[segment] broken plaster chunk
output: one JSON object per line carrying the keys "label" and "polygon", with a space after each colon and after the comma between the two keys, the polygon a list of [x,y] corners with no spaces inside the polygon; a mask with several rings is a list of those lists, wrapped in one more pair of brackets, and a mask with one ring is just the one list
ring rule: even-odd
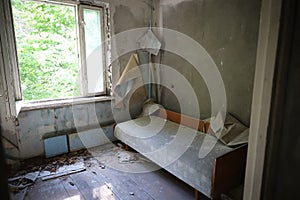
{"label": "broken plaster chunk", "polygon": [[24,178],[31,181],[31,182],[35,182],[37,178],[38,177],[40,172],[38,170],[37,172],[33,172],[26,174]]}
{"label": "broken plaster chunk", "polygon": [[137,161],[137,159],[133,153],[129,152],[124,152],[122,151],[118,153],[117,156],[119,160],[119,163],[132,163],[136,161]]}
{"label": "broken plaster chunk", "polygon": [[76,185],[74,183],[70,181],[69,184],[72,186]]}
{"label": "broken plaster chunk", "polygon": [[100,165],[101,170],[102,169],[105,169],[105,165]]}
{"label": "broken plaster chunk", "polygon": [[117,146],[121,148],[123,148],[123,145],[121,143],[117,143]]}

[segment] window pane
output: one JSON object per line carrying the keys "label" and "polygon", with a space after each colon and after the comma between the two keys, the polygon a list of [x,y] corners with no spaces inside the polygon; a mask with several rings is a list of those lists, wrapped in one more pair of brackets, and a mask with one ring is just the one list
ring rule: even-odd
{"label": "window pane", "polygon": [[85,9],[83,11],[85,26],[84,25],[85,37],[86,55],[87,71],[88,93],[104,92],[103,67],[102,40],[101,19],[101,14],[100,10]]}
{"label": "window pane", "polygon": [[12,0],[14,21],[14,25],[16,36],[17,49],[21,80],[23,99],[28,100],[35,100],[53,98],[59,98],[76,96],[80,96],[80,87],[77,86],[78,69],[77,43],[76,34],[75,6],[64,6],[18,0]]}

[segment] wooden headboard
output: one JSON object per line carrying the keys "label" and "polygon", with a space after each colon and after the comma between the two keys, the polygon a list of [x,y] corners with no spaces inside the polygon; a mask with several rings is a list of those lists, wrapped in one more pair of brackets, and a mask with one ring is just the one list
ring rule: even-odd
{"label": "wooden headboard", "polygon": [[199,130],[200,132],[207,133],[209,127],[209,123],[202,120],[198,119],[185,115],[181,114],[165,109],[160,109],[154,113],[152,114],[176,123],[181,124],[185,126],[189,127],[193,129]]}

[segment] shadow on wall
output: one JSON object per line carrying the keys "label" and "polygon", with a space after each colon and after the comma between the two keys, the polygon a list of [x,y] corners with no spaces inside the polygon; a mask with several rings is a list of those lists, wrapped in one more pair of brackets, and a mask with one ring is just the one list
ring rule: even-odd
{"label": "shadow on wall", "polygon": [[[177,1],[162,0],[160,4],[162,6],[163,20],[163,27],[175,30],[187,35],[195,40],[206,49],[216,64],[222,77],[225,86],[227,98],[227,107],[228,111],[239,118],[244,124],[249,125],[251,109],[254,75],[256,59],[257,42],[258,34],[260,11],[260,0],[251,1],[241,0],[219,1],[220,0],[205,1],[191,0],[187,1],[175,0]],[[206,117],[210,115],[210,105],[208,92],[204,82],[200,75],[195,75],[193,67],[179,56],[165,52],[161,63],[170,66],[177,70],[189,80],[198,97],[201,110],[201,116]],[[172,103],[172,99],[168,98],[168,92],[163,92],[162,97],[162,104],[173,110],[178,110],[176,102]],[[176,80],[173,81],[170,85],[174,84]]]}

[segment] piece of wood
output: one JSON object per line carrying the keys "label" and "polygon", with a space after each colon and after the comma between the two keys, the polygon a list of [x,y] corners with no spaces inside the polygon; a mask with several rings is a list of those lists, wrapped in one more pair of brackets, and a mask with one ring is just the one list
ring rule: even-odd
{"label": "piece of wood", "polygon": [[24,178],[24,175],[20,176],[14,177],[8,179],[8,182],[13,182],[20,179]]}
{"label": "piece of wood", "polygon": [[156,115],[160,117],[176,123],[181,124],[190,128],[198,130],[201,132],[205,132],[205,122],[202,120],[198,119],[185,115],[180,114],[169,110],[161,109],[160,110],[154,113],[154,115]]}
{"label": "piece of wood", "polygon": [[198,200],[199,196],[199,191],[196,189],[194,189],[195,200]]}
{"label": "piece of wood", "polygon": [[208,133],[210,127],[210,123],[209,122],[205,122],[205,133]]}
{"label": "piece of wood", "polygon": [[42,177],[42,180],[45,181],[51,179],[57,178],[63,176],[72,174],[84,171],[87,169],[84,168],[80,168],[72,170],[59,173],[52,174]]}
{"label": "piece of wood", "polygon": [[220,196],[221,194],[222,193],[227,191],[238,185],[242,184],[245,176],[246,157],[247,153],[247,145],[242,145],[244,146],[239,147],[234,150],[215,159],[214,166],[214,171],[212,179],[212,195],[211,195],[214,199]]}
{"label": "piece of wood", "polygon": [[[249,139],[249,145],[247,166],[244,197],[245,200],[260,199],[262,182],[264,174],[263,174],[265,159],[266,144],[267,138],[267,134],[269,127],[270,108],[275,96],[273,96],[274,82],[274,74],[275,66],[279,61],[276,55],[282,55],[281,51],[278,51],[277,46],[279,39],[279,28],[282,24],[286,24],[286,22],[282,20],[282,16],[281,9],[282,5],[287,6],[285,2],[281,0],[261,0],[261,9],[257,47],[256,58],[255,75],[253,87],[253,92],[251,112]],[[289,67],[289,65],[284,65],[284,67]],[[284,42],[288,42],[288,40],[284,40]],[[283,94],[287,94],[285,90]],[[281,79],[280,84],[283,83]]]}

